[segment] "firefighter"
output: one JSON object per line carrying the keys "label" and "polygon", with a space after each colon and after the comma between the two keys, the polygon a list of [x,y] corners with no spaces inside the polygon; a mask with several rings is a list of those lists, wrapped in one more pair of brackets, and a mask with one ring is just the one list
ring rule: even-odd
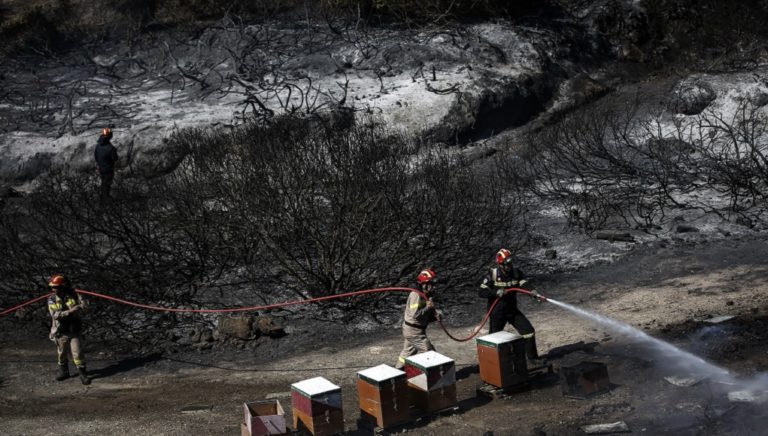
{"label": "firefighter", "polygon": [[111,187],[114,177],[115,166],[118,159],[117,149],[110,142],[113,135],[112,130],[108,127],[103,128],[94,151],[94,158],[96,162],[97,171],[101,178],[100,195],[100,200],[109,199]]}
{"label": "firefighter", "polygon": [[[489,333],[494,333],[502,330],[507,323],[511,324],[525,340],[526,354],[529,360],[537,361],[539,359],[535,339],[535,330],[530,322],[518,308],[517,297],[517,292],[505,292],[506,288],[523,286],[527,283],[522,272],[513,266],[511,252],[503,248],[496,253],[496,265],[490,269],[480,286],[479,297],[487,299],[488,309],[498,298],[499,300],[490,316],[489,325]],[[534,291],[530,296],[541,301],[541,297]]]}
{"label": "firefighter", "polygon": [[434,292],[436,273],[431,269],[423,269],[416,278],[421,291],[429,298],[425,300],[418,292],[411,292],[408,297],[405,308],[402,329],[404,340],[404,345],[395,367],[399,369],[404,367],[406,358],[419,352],[425,352],[435,349],[426,334],[426,328],[431,321],[443,319],[440,312],[435,309],[431,298]]}
{"label": "firefighter", "polygon": [[49,338],[56,343],[59,369],[59,373],[55,380],[60,381],[70,378],[68,356],[71,350],[73,363],[77,367],[82,384],[87,385],[92,382],[87,375],[81,332],[82,328],[81,314],[85,310],[86,304],[82,297],[76,293],[69,280],[64,275],[58,274],[52,277],[48,284],[53,293],[48,300],[48,309],[52,319],[52,323]]}

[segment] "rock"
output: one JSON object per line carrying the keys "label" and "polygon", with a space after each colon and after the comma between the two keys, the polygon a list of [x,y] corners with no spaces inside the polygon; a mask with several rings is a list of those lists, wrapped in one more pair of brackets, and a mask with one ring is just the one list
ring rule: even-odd
{"label": "rock", "polygon": [[200,334],[200,342],[203,343],[208,343],[213,341],[213,332],[211,329],[205,328]]}
{"label": "rock", "polygon": [[214,406],[210,405],[186,405],[188,406],[183,406],[181,409],[181,413],[185,414],[203,412],[211,412]]}
{"label": "rock", "polygon": [[735,318],[735,316],[729,315],[721,315],[723,316],[718,316],[714,317],[704,320],[705,323],[713,324],[717,324],[725,322]]}
{"label": "rock", "polygon": [[728,397],[729,401],[734,402],[762,403],[768,402],[768,391],[757,391],[744,390],[740,391],[733,391],[728,393]]}
{"label": "rock", "polygon": [[202,329],[196,329],[189,333],[189,339],[190,343],[198,343],[200,342],[201,334]]}
{"label": "rock", "polygon": [[681,387],[688,387],[693,386],[697,384],[704,379],[700,377],[685,377],[673,376],[664,377],[664,379],[671,384]]}
{"label": "rock", "polygon": [[699,232],[699,229],[693,226],[689,225],[681,224],[676,227],[675,231],[678,233],[688,233]]}
{"label": "rock", "polygon": [[275,323],[272,318],[268,317],[260,317],[257,322],[258,331],[262,334],[272,337],[279,337],[284,335],[285,331],[283,327]]}
{"label": "rock", "polygon": [[630,432],[630,430],[626,423],[622,421],[612,423],[587,425],[580,428],[587,434],[599,434],[622,433],[626,433]]}
{"label": "rock", "polygon": [[738,216],[737,218],[736,216],[735,222],[737,225],[741,225],[749,228],[753,228],[754,224],[750,218],[742,216]]}
{"label": "rock", "polygon": [[289,398],[291,397],[291,393],[292,392],[288,391],[286,392],[282,392],[270,393],[266,395],[265,399],[269,400],[272,399]]}
{"label": "rock", "polygon": [[253,322],[253,318],[249,316],[236,316],[232,317],[228,316],[220,316],[217,329],[218,335],[221,339],[233,338],[243,340],[252,339],[254,336],[252,330]]}
{"label": "rock", "polygon": [[756,107],[762,107],[768,104],[768,92],[761,88],[762,89],[757,89],[747,95],[747,98],[752,105]]}
{"label": "rock", "polygon": [[550,259],[555,259],[557,256],[557,251],[553,249],[546,249],[544,253],[545,258]]}
{"label": "rock", "polygon": [[687,115],[696,115],[700,113],[709,106],[711,102],[715,100],[717,96],[712,87],[707,83],[702,80],[689,78],[678,83],[673,90],[669,109],[676,113]]}
{"label": "rock", "polygon": [[594,232],[592,236],[596,239],[600,239],[605,240],[612,242],[618,241],[627,242],[635,242],[634,238],[627,232],[618,231],[614,230],[602,230]]}

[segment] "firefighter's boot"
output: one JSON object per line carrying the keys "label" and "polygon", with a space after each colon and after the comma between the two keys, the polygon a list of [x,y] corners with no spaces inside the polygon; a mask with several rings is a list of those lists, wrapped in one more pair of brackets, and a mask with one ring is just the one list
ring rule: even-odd
{"label": "firefighter's boot", "polygon": [[80,380],[83,385],[89,385],[91,384],[91,380],[92,379],[88,378],[86,368],[83,366],[79,367],[78,366],[79,376]]}
{"label": "firefighter's boot", "polygon": [[64,363],[66,364],[60,364],[59,367],[59,372],[55,379],[58,381],[62,381],[68,379],[70,376],[68,364]]}

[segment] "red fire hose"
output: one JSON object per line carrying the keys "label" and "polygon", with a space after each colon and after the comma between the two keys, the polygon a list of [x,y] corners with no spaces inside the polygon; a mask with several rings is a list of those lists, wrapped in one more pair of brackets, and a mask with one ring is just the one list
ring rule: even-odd
{"label": "red fire hose", "polygon": [[[416,292],[426,300],[430,299],[421,291],[413,288],[401,287],[385,287],[351,292],[301,300],[295,300],[268,305],[220,309],[193,309],[171,308],[138,303],[87,290],[76,289],[77,293],[103,299],[125,305],[147,310],[177,313],[228,313],[266,310],[295,305],[326,301],[368,294],[392,292]],[[497,298],[493,303],[478,326],[469,337],[459,338],[452,335],[443,323],[442,319],[438,320],[441,327],[448,337],[455,341],[462,342],[469,341],[477,335],[489,318],[499,299]],[[48,293],[2,311],[0,317],[5,316],[48,297],[53,293]],[[519,288],[507,288],[504,292],[517,292],[537,296],[531,291]],[[542,295],[538,297],[547,300]]]}

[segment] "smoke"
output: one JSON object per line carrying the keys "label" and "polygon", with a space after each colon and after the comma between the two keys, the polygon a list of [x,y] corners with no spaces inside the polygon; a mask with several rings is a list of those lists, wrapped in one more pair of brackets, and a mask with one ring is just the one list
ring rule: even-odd
{"label": "smoke", "polygon": [[724,368],[710,362],[696,355],[681,349],[665,341],[655,338],[628,324],[549,298],[548,302],[602,325],[610,330],[646,347],[654,356],[661,365],[687,377],[698,379],[708,379],[711,385],[718,386],[718,393],[728,396],[729,400],[735,402],[750,402],[759,403],[768,402],[768,373],[760,373],[753,377],[741,378]]}

